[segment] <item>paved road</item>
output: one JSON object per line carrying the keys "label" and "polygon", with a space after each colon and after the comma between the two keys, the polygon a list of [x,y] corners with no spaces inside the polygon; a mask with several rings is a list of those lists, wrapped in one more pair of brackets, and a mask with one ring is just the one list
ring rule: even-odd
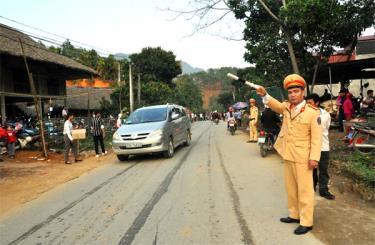
{"label": "paved road", "polygon": [[234,136],[229,135],[224,124],[216,125],[206,122],[200,122],[193,125],[193,141],[191,146],[178,149],[173,159],[165,159],[160,156],[137,157],[126,162],[119,162],[113,157],[113,162],[88,173],[77,179],[58,187],[35,200],[26,204],[16,212],[9,215],[1,220],[1,244],[175,244],[279,244],[297,245],[322,244],[312,235],[296,236],[292,233],[296,225],[279,223],[278,219],[287,214],[286,203],[283,182],[283,167],[279,158],[274,154],[264,159],[260,157],[256,144],[245,144],[246,136],[240,132]]}

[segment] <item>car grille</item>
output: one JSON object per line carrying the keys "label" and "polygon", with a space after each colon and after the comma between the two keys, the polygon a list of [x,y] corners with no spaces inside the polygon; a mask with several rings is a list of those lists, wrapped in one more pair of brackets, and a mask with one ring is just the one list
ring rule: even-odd
{"label": "car grille", "polygon": [[127,141],[138,140],[146,139],[147,137],[150,133],[138,133],[140,134],[133,135],[129,134],[121,135],[122,139]]}
{"label": "car grille", "polygon": [[128,149],[138,149],[147,148],[152,146],[152,144],[148,144],[144,145],[140,146],[142,147],[133,148],[135,147],[129,148],[128,148],[125,146],[120,146],[119,148],[123,150]]}

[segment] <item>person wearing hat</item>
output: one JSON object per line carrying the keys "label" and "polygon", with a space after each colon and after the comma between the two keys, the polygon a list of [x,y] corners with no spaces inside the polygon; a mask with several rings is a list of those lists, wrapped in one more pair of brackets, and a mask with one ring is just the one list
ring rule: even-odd
{"label": "person wearing hat", "polygon": [[282,103],[268,95],[264,87],[259,86],[257,93],[263,98],[263,102],[271,108],[275,112],[283,115],[283,121],[282,126],[274,147],[284,160],[285,172],[285,183],[287,195],[289,216],[285,218],[281,218],[280,221],[286,223],[299,223],[299,226],[295,229],[294,234],[301,235],[306,233],[313,229],[314,196],[313,179],[313,169],[317,168],[321,153],[322,137],[322,129],[320,125],[319,109],[307,104],[304,99],[306,83],[302,77],[296,74],[290,74],[284,80],[284,87],[288,93],[288,101]]}
{"label": "person wearing hat", "polygon": [[255,99],[251,98],[252,99],[249,99],[250,104],[249,123],[249,141],[246,142],[250,143],[256,143],[258,140],[257,124],[258,118],[258,108],[257,108]]}

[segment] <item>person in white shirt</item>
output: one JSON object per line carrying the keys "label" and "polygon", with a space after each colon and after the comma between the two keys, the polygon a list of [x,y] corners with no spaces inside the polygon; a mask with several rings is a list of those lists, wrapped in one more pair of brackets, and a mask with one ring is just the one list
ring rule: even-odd
{"label": "person in white shirt", "polygon": [[120,128],[122,124],[122,113],[119,113],[118,116],[118,118],[116,122],[116,128]]}
{"label": "person in white shirt", "polygon": [[[319,195],[329,200],[334,200],[335,196],[329,192],[328,186],[329,178],[328,172],[329,160],[329,149],[330,151],[329,142],[329,130],[331,122],[331,118],[329,113],[325,110],[319,107],[320,111],[320,116],[318,120],[320,120],[320,124],[322,128],[322,141],[321,156],[318,169],[314,169],[313,173],[314,189],[319,185]],[[306,101],[311,105],[318,108],[320,103],[320,96],[314,93],[306,97]]]}
{"label": "person in white shirt", "polygon": [[62,109],[62,117],[66,119],[67,119],[68,112],[66,108],[64,106]]}
{"label": "person in white shirt", "polygon": [[63,134],[65,145],[64,158],[65,164],[71,164],[71,162],[69,160],[69,152],[71,148],[72,150],[75,158],[75,162],[81,161],[78,157],[77,146],[76,141],[73,139],[72,134],[73,127],[72,122],[73,118],[74,118],[72,114],[68,113],[67,116],[67,118],[64,124]]}

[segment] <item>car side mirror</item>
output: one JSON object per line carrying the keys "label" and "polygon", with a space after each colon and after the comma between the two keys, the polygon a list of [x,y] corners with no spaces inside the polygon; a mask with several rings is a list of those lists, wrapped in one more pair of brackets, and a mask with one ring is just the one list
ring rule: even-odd
{"label": "car side mirror", "polygon": [[178,119],[179,118],[179,114],[173,112],[171,116],[171,119],[172,121]]}

